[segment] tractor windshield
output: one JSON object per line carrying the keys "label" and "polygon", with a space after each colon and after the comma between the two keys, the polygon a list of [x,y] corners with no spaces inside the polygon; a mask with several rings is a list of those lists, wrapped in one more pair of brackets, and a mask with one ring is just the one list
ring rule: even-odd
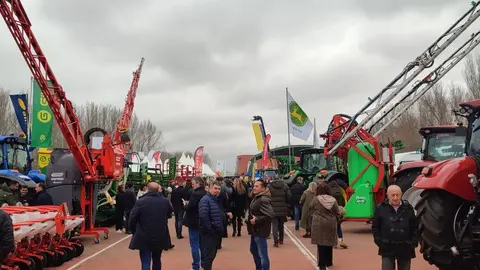
{"label": "tractor windshield", "polygon": [[7,154],[8,168],[10,169],[14,169],[21,173],[26,174],[27,172],[28,165],[27,164],[27,153],[25,148],[23,145],[15,144],[7,144],[7,150],[8,156]]}
{"label": "tractor windshield", "polygon": [[318,171],[327,167],[327,162],[323,153],[307,153],[309,154],[304,154],[303,159],[303,169],[304,169],[309,172],[318,172]]}
{"label": "tractor windshield", "polygon": [[453,133],[439,133],[437,134],[432,134],[428,141],[427,153],[426,153],[428,157],[433,159],[436,161],[441,161],[453,158],[465,156],[465,137],[456,135]]}

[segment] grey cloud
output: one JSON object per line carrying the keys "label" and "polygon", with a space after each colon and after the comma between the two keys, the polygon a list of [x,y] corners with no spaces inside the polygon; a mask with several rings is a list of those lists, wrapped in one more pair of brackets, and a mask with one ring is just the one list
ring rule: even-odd
{"label": "grey cloud", "polygon": [[[204,145],[213,158],[231,158],[240,153],[254,153],[256,149],[251,128],[250,116],[257,114],[262,115],[272,136],[272,145],[286,145],[285,87],[289,87],[292,95],[310,116],[317,118],[318,130],[321,134],[335,112],[352,114],[387,83],[409,61],[413,59],[449,25],[467,9],[468,2],[438,0],[408,1],[279,1],[160,1],[156,0],[120,1],[68,1],[50,0],[33,3],[24,1],[35,32],[57,76],[73,102],[82,103],[87,100],[113,103],[122,107],[132,74],[142,56],[146,58],[135,109],[140,116],[151,118],[164,133],[167,150],[193,150],[199,145]],[[0,26],[0,43],[5,46],[0,53],[1,62],[0,69],[0,84],[12,89],[28,88],[29,71],[5,28]],[[412,24],[422,26],[417,29],[410,29]]]}

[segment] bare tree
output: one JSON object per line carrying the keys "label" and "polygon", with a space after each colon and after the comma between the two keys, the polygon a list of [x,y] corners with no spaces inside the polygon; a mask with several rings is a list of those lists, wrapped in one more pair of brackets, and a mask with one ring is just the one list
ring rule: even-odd
{"label": "bare tree", "polygon": [[417,103],[418,108],[420,125],[423,126],[429,126],[438,125],[451,124],[453,119],[453,115],[450,109],[451,107],[451,102],[449,98],[448,93],[442,84],[439,82],[432,87]]}
{"label": "bare tree", "polygon": [[467,85],[469,98],[478,99],[480,98],[480,54],[476,54],[467,56],[464,67],[463,72],[464,80]]}
{"label": "bare tree", "polygon": [[146,153],[151,150],[158,150],[162,149],[163,135],[161,131],[157,130],[157,127],[149,120],[144,120],[139,124],[138,128],[135,133],[132,137],[133,145],[133,150],[137,151],[141,151]]}
{"label": "bare tree", "polygon": [[461,122],[465,122],[463,118],[453,115],[453,110],[457,109],[459,104],[462,102],[467,100],[469,95],[466,89],[459,84],[455,83],[452,82],[449,86],[449,101],[450,103],[449,110],[451,114],[452,112],[454,124],[460,123]]}
{"label": "bare tree", "polygon": [[0,135],[7,135],[11,133],[17,133],[21,130],[17,122],[16,116],[14,112],[10,97],[10,93],[2,88],[0,88]]}

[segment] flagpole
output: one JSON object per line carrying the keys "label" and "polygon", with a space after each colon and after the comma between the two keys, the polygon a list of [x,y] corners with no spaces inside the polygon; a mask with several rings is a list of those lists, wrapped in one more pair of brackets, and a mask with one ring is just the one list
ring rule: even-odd
{"label": "flagpole", "polygon": [[288,87],[286,87],[286,105],[287,111],[286,109],[287,125],[288,143],[288,156],[289,172],[292,171],[291,156],[292,155],[291,150],[290,131],[290,118],[289,120],[290,114],[289,110],[288,95]]}
{"label": "flagpole", "polygon": [[315,137],[317,136],[316,133],[316,118],[314,118],[314,124],[313,139],[313,148],[317,147],[316,146],[316,142],[317,138]]}

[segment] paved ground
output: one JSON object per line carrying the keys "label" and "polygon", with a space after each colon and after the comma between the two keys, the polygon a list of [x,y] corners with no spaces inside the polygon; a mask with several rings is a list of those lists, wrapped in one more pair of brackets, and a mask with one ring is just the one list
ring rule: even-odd
{"label": "paved ground", "polygon": [[[334,266],[329,269],[380,269],[380,256],[378,256],[378,249],[373,242],[373,237],[371,231],[371,225],[359,222],[344,222],[342,226],[345,242],[350,247],[347,249],[334,249],[333,260]],[[290,221],[287,225],[287,227],[292,234],[296,236],[309,251],[309,255],[316,258],[316,247],[310,243],[310,239],[303,238],[304,230],[296,231],[294,229],[294,223]],[[422,255],[417,250],[417,257],[412,262],[412,269],[419,270],[428,270],[439,269],[434,266],[430,265],[424,260]]]}
{"label": "paved ground", "polygon": [[[108,240],[103,240],[98,244],[94,244],[92,238],[85,238],[86,251],[83,255],[57,268],[58,270],[89,269],[140,269],[139,260],[137,252],[128,249],[130,238],[122,234],[117,234],[113,232]],[[334,250],[334,266],[330,269],[379,269],[380,261],[376,247],[373,243],[370,226],[363,223],[350,222],[343,225],[346,243],[350,246],[345,250]],[[310,243],[310,239],[302,239],[303,231],[294,231],[294,222],[288,221],[284,245],[279,248],[274,248],[270,239],[269,251],[271,262],[271,268],[276,270],[299,269],[303,270],[314,269],[313,264],[316,260],[316,247]],[[255,269],[249,249],[249,236],[245,234],[241,237],[223,239],[223,249],[219,251],[214,264],[214,269],[230,269],[234,270]],[[163,252],[162,259],[164,269],[191,269],[191,256],[189,250],[188,237],[182,240],[172,239],[175,246],[174,250]],[[419,253],[413,262],[412,269],[419,270],[432,270],[436,268],[425,262]],[[171,220],[170,230],[174,231]],[[185,231],[184,236],[188,236]]]}

